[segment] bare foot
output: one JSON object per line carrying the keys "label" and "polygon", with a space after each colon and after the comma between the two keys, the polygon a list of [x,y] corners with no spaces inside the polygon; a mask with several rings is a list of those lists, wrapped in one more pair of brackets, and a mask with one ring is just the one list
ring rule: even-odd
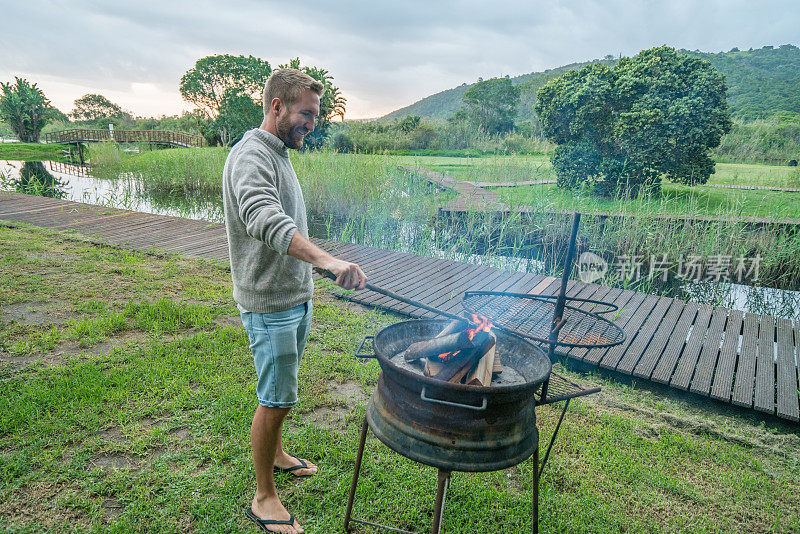
{"label": "bare foot", "polygon": [[[277,496],[260,500],[254,497],[251,504],[253,513],[259,518],[283,521],[289,520],[290,514],[285,508]],[[305,531],[295,519],[293,525],[261,525],[266,531],[287,534],[301,534]]]}
{"label": "bare foot", "polygon": [[276,456],[274,465],[279,468],[284,469],[298,465],[298,460],[302,460],[308,466],[305,468],[301,468],[291,471],[292,474],[296,476],[308,476],[316,474],[318,470],[318,466],[306,459],[301,459],[288,455],[285,451],[281,451]]}

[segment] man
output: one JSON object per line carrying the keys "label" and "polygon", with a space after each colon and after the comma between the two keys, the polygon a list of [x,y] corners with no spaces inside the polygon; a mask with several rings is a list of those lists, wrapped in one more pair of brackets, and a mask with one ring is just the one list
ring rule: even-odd
{"label": "man", "polygon": [[275,489],[273,471],[286,471],[298,476],[311,476],[317,472],[317,466],[307,460],[292,456],[284,450],[281,435],[284,418],[297,401],[297,369],[308,336],[312,313],[312,265],[329,270],[336,276],[336,284],[346,289],[364,289],[367,279],[358,265],[337,259],[309,242],[303,195],[289,158],[287,148],[301,149],[305,134],[313,131],[323,89],[322,83],[295,69],[280,69],[273,72],[265,84],[263,95],[264,118],[260,127],[247,132],[228,154],[223,174],[224,210],[233,284],[233,296],[238,305],[249,340],[257,375],[257,406],[251,426],[251,442],[257,488],[247,516],[266,532],[303,533],[302,527],[283,506]]}

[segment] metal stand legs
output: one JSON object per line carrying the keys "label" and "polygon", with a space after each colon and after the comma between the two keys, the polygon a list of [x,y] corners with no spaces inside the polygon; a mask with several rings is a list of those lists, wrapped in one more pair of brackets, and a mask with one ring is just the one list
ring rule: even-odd
{"label": "metal stand legs", "polygon": [[532,513],[533,517],[533,533],[538,534],[539,524],[538,526],[539,510],[539,477],[540,473],[539,468],[539,455],[538,444],[533,453],[533,463],[534,463],[532,491],[533,497],[533,509]]}
{"label": "metal stand legs", "polygon": [[[355,468],[350,489],[344,523],[344,530],[350,533],[350,521],[402,534],[417,534],[412,532],[380,524],[370,522],[352,517],[352,510],[362,462],[368,427],[366,417],[363,421],[357,454]],[[440,534],[443,517],[447,491],[451,475],[450,471],[439,469],[437,479],[437,488],[431,532],[433,534]]]}
{"label": "metal stand legs", "polygon": [[350,523],[356,488],[360,472],[368,427],[366,417],[363,422],[362,426],[357,454],[356,463],[348,499],[347,507],[344,522],[344,530],[349,533],[349,523]]}
{"label": "metal stand legs", "polygon": [[[351,484],[344,521],[344,531],[350,532],[351,522],[362,524],[402,534],[417,534],[412,532],[351,517],[355,498],[355,494],[360,474],[368,429],[368,424],[365,416],[362,425],[356,459],[355,467]],[[558,422],[550,440],[543,459],[540,465],[538,445],[534,450],[532,457],[533,461],[532,508],[533,533],[538,534],[539,524],[539,482],[567,410],[570,399],[567,398]],[[439,469],[437,479],[437,488],[431,532],[433,534],[440,534],[447,492],[451,476],[451,471]]]}
{"label": "metal stand legs", "polygon": [[539,459],[539,448],[537,446],[532,455],[534,467],[533,478],[533,486],[532,490],[533,496],[533,533],[538,534],[539,520],[539,484],[541,476],[548,460],[549,456],[566,413],[571,399],[567,398],[552,436],[549,442],[543,459],[540,466]]}
{"label": "metal stand legs", "polygon": [[437,490],[431,534],[439,534],[441,531],[441,524],[444,513],[444,506],[446,497],[446,493],[449,486],[451,472],[445,470],[439,469],[437,477]]}

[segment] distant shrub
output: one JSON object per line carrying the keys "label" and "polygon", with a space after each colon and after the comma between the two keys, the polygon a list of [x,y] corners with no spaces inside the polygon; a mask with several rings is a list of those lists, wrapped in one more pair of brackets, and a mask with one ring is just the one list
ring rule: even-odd
{"label": "distant shrub", "polygon": [[350,137],[344,132],[337,132],[332,136],[331,141],[331,145],[334,150],[338,152],[352,152],[354,149],[354,144]]}

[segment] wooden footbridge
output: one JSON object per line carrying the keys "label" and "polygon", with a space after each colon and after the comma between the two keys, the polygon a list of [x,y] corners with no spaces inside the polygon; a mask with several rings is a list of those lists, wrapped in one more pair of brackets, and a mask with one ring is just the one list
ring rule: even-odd
{"label": "wooden footbridge", "polygon": [[[798,359],[800,355],[800,321],[748,313],[625,290],[572,281],[567,295],[613,302],[622,311],[614,320],[627,332],[627,340],[621,345],[607,349],[570,349],[561,356],[593,366],[666,385],[704,397],[794,421],[800,420],[800,406],[798,396]],[[9,224],[22,223],[62,230],[72,230],[108,243],[143,250],[160,249],[202,258],[227,259],[228,252],[224,225],[90,205],[2,191],[0,195],[0,220]],[[359,263],[373,283],[442,310],[458,312],[464,290],[488,290],[554,294],[560,284],[556,279],[539,275],[503,271],[489,267],[431,258],[345,243],[316,240],[319,245],[338,257]],[[369,291],[353,293],[352,300],[416,317],[430,317],[431,313]]]}
{"label": "wooden footbridge", "polygon": [[205,145],[205,139],[201,136],[178,131],[158,130],[118,130],[96,129],[71,129],[44,134],[44,143],[73,144],[79,145],[93,142],[112,141],[119,143],[137,143],[141,142],[176,147],[200,147]]}

